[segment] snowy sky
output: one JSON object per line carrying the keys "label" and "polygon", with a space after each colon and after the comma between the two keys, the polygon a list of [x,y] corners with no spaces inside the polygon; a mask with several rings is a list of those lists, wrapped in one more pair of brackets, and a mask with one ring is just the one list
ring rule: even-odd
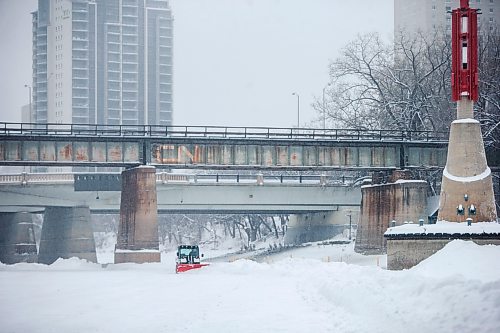
{"label": "snowy sky", "polygon": [[[336,57],[340,48],[359,33],[378,31],[385,38],[390,38],[393,30],[393,0],[352,0],[348,1],[332,0],[171,0],[175,20],[174,25],[174,124],[179,125],[277,126],[282,127],[297,126],[297,97],[291,94],[295,91],[300,97],[300,124],[306,125],[316,118],[311,106],[314,96],[320,97],[328,79],[328,61]],[[20,121],[20,107],[28,102],[28,92],[24,85],[31,84],[31,12],[37,9],[37,0],[0,0],[0,121]]]}

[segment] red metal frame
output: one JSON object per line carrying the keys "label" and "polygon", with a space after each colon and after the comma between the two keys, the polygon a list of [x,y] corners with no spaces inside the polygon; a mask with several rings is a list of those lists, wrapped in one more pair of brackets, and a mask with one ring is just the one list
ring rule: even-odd
{"label": "red metal frame", "polygon": [[[478,58],[477,29],[477,9],[469,8],[469,0],[460,0],[460,7],[452,11],[452,75],[451,79],[452,91],[452,97],[453,101],[459,101],[463,96],[471,100],[477,101],[478,97]],[[467,24],[463,28],[463,23]]]}

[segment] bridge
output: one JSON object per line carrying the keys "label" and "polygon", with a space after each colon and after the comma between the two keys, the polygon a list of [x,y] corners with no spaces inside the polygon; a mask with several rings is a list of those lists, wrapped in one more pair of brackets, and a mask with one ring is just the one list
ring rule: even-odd
{"label": "bridge", "polygon": [[[232,213],[297,214],[332,211],[347,206],[359,206],[361,199],[360,186],[354,186],[350,180],[336,178],[319,175],[301,175],[297,176],[285,175],[274,176],[254,175],[207,175],[156,173],[157,204],[159,213]],[[66,207],[87,206],[92,213],[119,213],[121,196],[121,175],[109,173],[82,174],[64,173],[51,174],[45,173],[37,174],[21,173],[23,174],[0,175],[0,212],[43,212],[46,207]]]}
{"label": "bridge", "polygon": [[[287,182],[286,176],[270,181],[260,174],[250,181],[238,176],[235,183],[219,182],[205,182],[184,178],[170,179],[162,173],[157,174],[157,169],[265,170],[304,171],[362,170],[368,171],[404,168],[439,168],[445,165],[447,149],[446,134],[421,131],[404,131],[332,129],[186,126],[112,126],[93,125],[0,123],[0,165],[25,166],[123,167],[120,187],[104,188],[110,184],[98,179],[92,184],[91,179],[100,175],[79,176],[56,183],[37,181],[27,174],[20,175],[15,184],[3,183],[0,188],[0,220],[4,220],[5,234],[12,234],[14,238],[28,231],[29,219],[17,211],[32,212],[44,210],[44,224],[39,256],[39,262],[51,263],[59,257],[77,256],[95,261],[95,252],[90,224],[90,212],[120,212],[120,225],[115,262],[146,262],[159,260],[157,220],[157,212],[264,213],[281,213],[296,214],[298,222],[305,231],[317,224],[317,232],[324,235],[330,219],[340,207],[360,206],[361,194],[359,188],[333,183],[320,177],[315,184],[307,183],[303,175],[296,184]],[[29,242],[27,237],[7,246],[10,260],[15,262],[24,259],[12,258],[29,251],[18,247]],[[78,187],[85,184],[90,185],[84,189]]]}
{"label": "bridge", "polygon": [[[121,173],[109,174],[96,173],[90,174],[33,174],[25,173],[0,176],[0,262],[9,263],[24,261],[50,264],[58,258],[75,256],[96,262],[95,247],[90,219],[90,213],[120,213],[120,225],[115,262],[146,262],[159,260],[157,218],[157,213],[184,213],[295,214],[307,220],[307,228],[299,227],[286,234],[299,238],[317,224],[322,225],[312,228],[314,232],[322,235],[336,233],[342,226],[329,224],[334,219],[339,219],[345,215],[342,209],[360,206],[362,179],[355,183],[322,175],[281,175],[277,176],[251,175],[206,175],[159,173],[152,167],[137,167]],[[31,214],[44,212],[44,219],[39,252],[35,245]],[[151,183],[149,175],[154,175]]]}
{"label": "bridge", "polygon": [[447,133],[435,133],[426,131],[285,128],[197,126],[157,126],[153,125],[133,126],[115,125],[40,124],[0,123],[0,165],[54,166],[131,167],[142,165],[150,165],[158,168],[179,169],[210,169],[307,170],[336,170],[363,169],[374,170],[404,168],[422,168],[443,167],[446,161],[447,147]]}

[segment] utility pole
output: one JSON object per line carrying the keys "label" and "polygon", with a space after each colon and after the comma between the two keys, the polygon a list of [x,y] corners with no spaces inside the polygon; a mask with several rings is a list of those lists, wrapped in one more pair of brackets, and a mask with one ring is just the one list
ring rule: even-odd
{"label": "utility pole", "polygon": [[328,83],[327,86],[323,87],[322,93],[322,99],[323,117],[323,128],[325,131],[326,127],[326,112],[325,95],[325,89],[331,85],[332,84]]}
{"label": "utility pole", "polygon": [[32,120],[32,87],[30,85],[26,84],[25,83],[24,87],[28,88],[29,98],[29,117],[28,119],[30,124],[30,128],[32,128],[32,125],[31,125],[33,121]]}
{"label": "utility pole", "polygon": [[300,97],[298,93],[294,92],[291,94],[297,96],[297,130],[300,126]]}

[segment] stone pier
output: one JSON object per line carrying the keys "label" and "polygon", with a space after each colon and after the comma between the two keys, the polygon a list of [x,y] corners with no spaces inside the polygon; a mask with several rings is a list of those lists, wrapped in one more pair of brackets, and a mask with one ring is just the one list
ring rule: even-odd
{"label": "stone pier", "polygon": [[38,262],[45,264],[51,264],[59,258],[68,258],[75,257],[87,260],[93,262],[97,262],[94,237],[91,224],[89,207],[85,206],[77,207],[46,207],[45,210],[40,243]]}
{"label": "stone pier", "polygon": [[34,225],[32,221],[32,214],[25,212],[17,212],[13,213],[0,213],[0,262],[7,264],[13,264],[23,262],[33,263],[37,261],[37,250],[34,232]]}
{"label": "stone pier", "polygon": [[374,176],[374,184],[362,186],[362,197],[360,217],[357,232],[355,247],[355,251],[359,253],[370,254],[382,254],[386,252],[386,242],[384,238],[384,234],[389,226],[391,221],[396,221],[396,225],[400,225],[408,222],[418,223],[419,219],[427,219],[426,209],[427,207],[427,195],[428,185],[426,181],[420,180],[411,180],[409,171],[398,170],[389,178],[387,183],[379,183],[378,177]]}
{"label": "stone pier", "polygon": [[135,168],[129,169],[122,172],[122,186],[120,212],[120,218],[116,248],[115,249],[115,263],[135,262],[133,263],[160,262],[158,227],[157,202],[156,179],[156,168],[147,166],[141,166]]}

